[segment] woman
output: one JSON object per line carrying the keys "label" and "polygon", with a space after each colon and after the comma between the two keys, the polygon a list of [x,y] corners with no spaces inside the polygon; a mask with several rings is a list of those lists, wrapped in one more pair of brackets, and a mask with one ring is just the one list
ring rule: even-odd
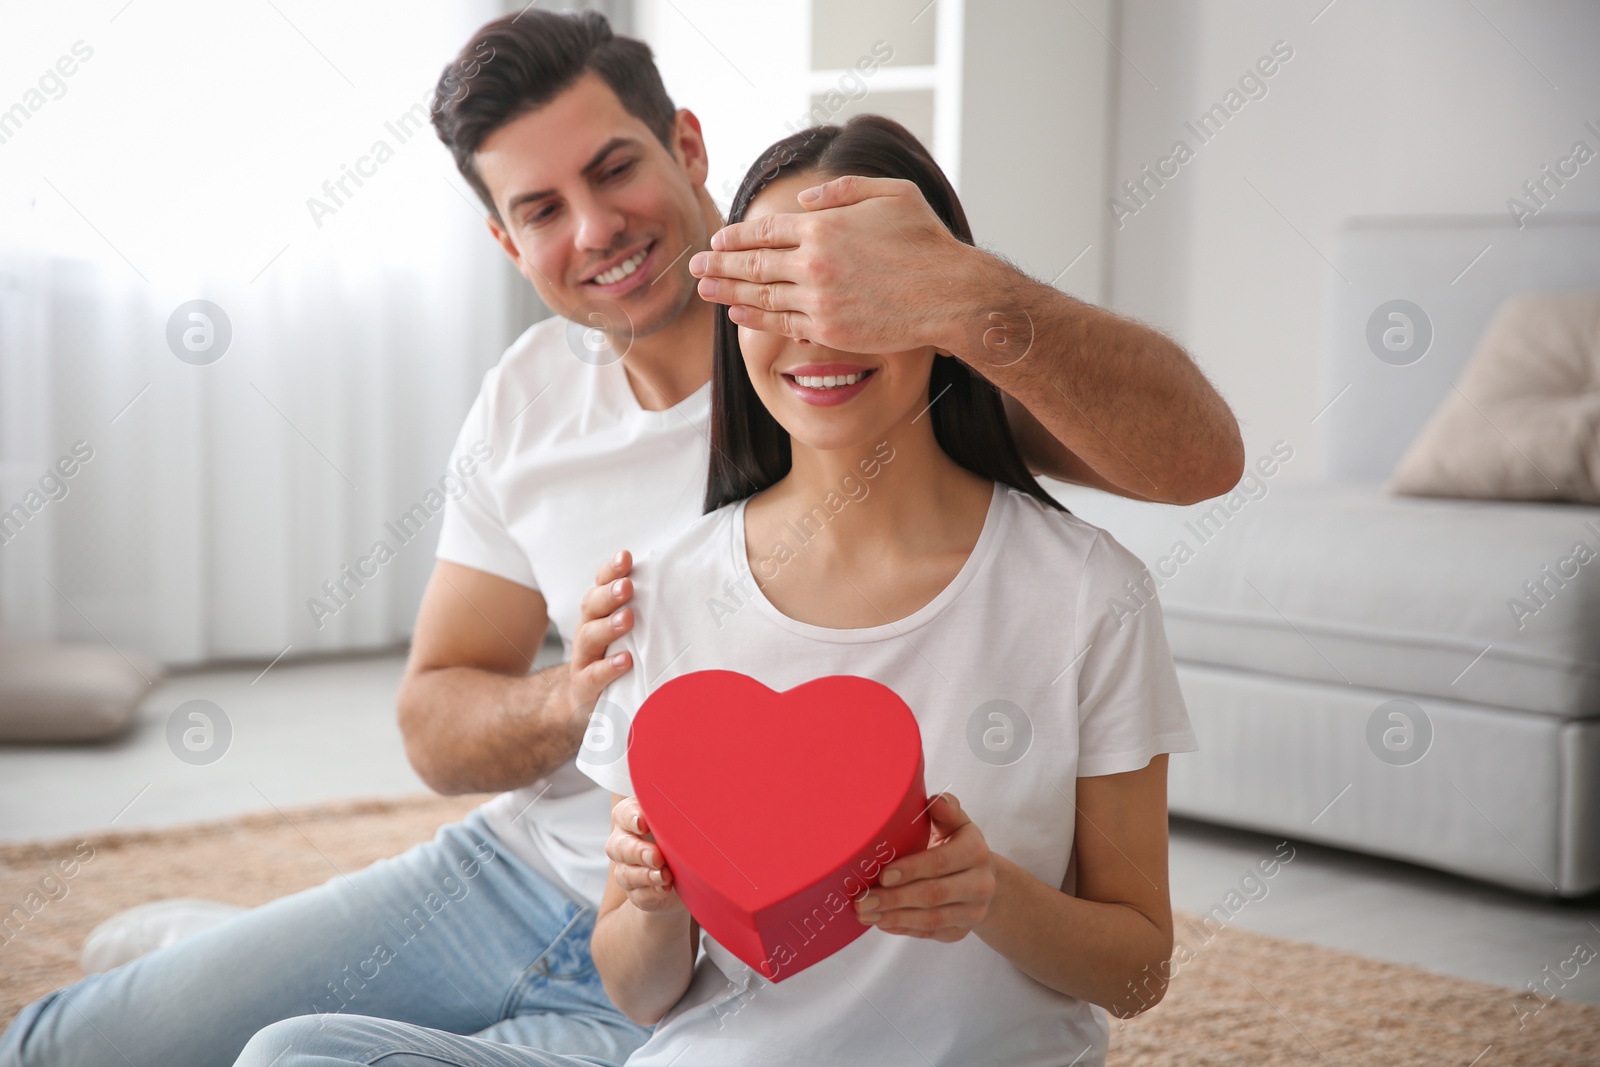
{"label": "woman", "polygon": [[[591,947],[609,996],[632,1019],[659,1027],[628,1064],[1090,1064],[1103,1062],[1109,1031],[1104,1010],[1132,1015],[1160,997],[1173,944],[1166,860],[1165,753],[1195,749],[1156,604],[1129,612],[1124,583],[1141,583],[1143,566],[1105,533],[1067,514],[1031,478],[1009,436],[999,394],[957,360],[923,347],[887,355],[853,355],[738,328],[719,306],[713,386],[713,456],[703,519],[634,568],[636,628],[616,644],[633,656],[633,669],[611,686],[578,765],[617,796],[608,851],[613,870]],[[829,958],[772,985],[699,930],[684,908],[633,794],[619,739],[649,690],[682,673],[713,668],[741,671],[779,692],[825,674],[857,674],[891,687],[915,713],[922,735],[933,835],[927,851],[896,858],[842,920],[875,927]],[[844,173],[913,181],[953,234],[972,242],[957,196],[925,149],[898,123],[868,115],[780,140],[743,180],[729,221],[800,210],[798,192]]]}

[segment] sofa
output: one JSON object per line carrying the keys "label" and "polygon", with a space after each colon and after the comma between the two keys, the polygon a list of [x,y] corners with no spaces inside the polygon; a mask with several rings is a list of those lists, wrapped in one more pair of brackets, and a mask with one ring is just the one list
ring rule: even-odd
{"label": "sofa", "polygon": [[[1157,591],[1201,751],[1172,759],[1169,808],[1177,815],[1390,857],[1545,896],[1575,897],[1600,889],[1600,557],[1600,507],[1566,503],[1397,496],[1384,483],[1456,382],[1497,307],[1517,293],[1600,289],[1600,218],[1536,218],[1520,229],[1506,218],[1362,219],[1341,228],[1325,302],[1318,411],[1300,438],[1257,450],[1233,494],[1178,510],[1074,488],[1060,494],[1072,511],[1109,530],[1148,564],[1148,589],[1129,588],[1120,611],[1135,612]],[[1398,353],[1377,339],[1390,321],[1415,331],[1397,339]],[[1408,300],[1403,319],[1378,312]]]}

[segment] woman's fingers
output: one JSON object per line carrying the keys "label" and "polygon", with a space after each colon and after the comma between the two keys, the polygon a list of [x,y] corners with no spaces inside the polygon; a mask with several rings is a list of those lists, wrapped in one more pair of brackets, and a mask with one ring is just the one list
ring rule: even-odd
{"label": "woman's fingers", "polygon": [[649,833],[648,823],[642,809],[642,806],[636,796],[628,796],[617,802],[612,808],[612,822],[614,831],[634,835],[645,835]]}
{"label": "woman's fingers", "polygon": [[933,797],[929,807],[929,815],[934,829],[947,838],[963,827],[971,824],[971,820],[953,793],[943,792]]}
{"label": "woman's fingers", "polygon": [[615,881],[627,893],[630,903],[642,910],[651,911],[682,906],[672,883],[670,872],[614,864],[613,868]]}
{"label": "woman's fingers", "polygon": [[889,932],[934,938],[943,941],[958,940],[985,919],[996,885],[992,858],[984,838],[951,794],[940,794],[929,806],[934,843],[926,850],[898,859],[886,867],[877,885],[855,903],[859,919]]}
{"label": "woman's fingers", "polygon": [[670,888],[673,882],[670,870],[646,866],[617,863],[614,867],[618,884],[630,893],[638,890]]}
{"label": "woman's fingers", "polygon": [[952,943],[962,939],[971,932],[969,927],[950,927],[934,930],[927,930],[908,927],[888,927],[880,924],[878,928],[887,933],[913,937],[929,940],[935,940],[946,943]]}
{"label": "woman's fingers", "polygon": [[607,841],[606,854],[611,861],[620,865],[640,867],[655,867],[659,864],[651,861],[659,859],[658,851],[652,842],[644,837],[619,831],[614,829]]}
{"label": "woman's fingers", "polygon": [[873,888],[857,902],[857,912],[868,921],[892,924],[893,917],[914,912],[931,912],[943,908],[961,907],[967,904],[986,904],[993,894],[994,880],[992,873],[985,865],[934,879],[921,880],[892,889]]}
{"label": "woman's fingers", "polygon": [[972,866],[987,863],[988,849],[981,833],[966,814],[952,794],[942,793],[934,797],[928,808],[932,829],[930,848],[899,858],[886,866],[879,879],[880,885],[886,888],[931,878],[938,878]]}
{"label": "woman's fingers", "polygon": [[638,866],[614,866],[616,881],[627,893],[632,904],[648,911],[679,904],[670,870]]}
{"label": "woman's fingers", "polygon": [[665,889],[672,885],[672,872],[662,867],[648,867],[648,865],[637,865],[617,864],[618,880],[623,889]]}
{"label": "woman's fingers", "polygon": [[902,908],[879,913],[875,920],[862,920],[887,931],[914,930],[931,934],[949,930],[969,931],[983,921],[987,914],[987,902],[964,901],[960,903],[931,908]]}
{"label": "woman's fingers", "polygon": [[614,805],[612,816],[612,830],[606,845],[606,852],[613,865],[613,876],[619,886],[627,892],[631,903],[642,909],[651,911],[682,906],[673,887],[672,873],[648,829],[648,823],[636,797],[629,797]]}

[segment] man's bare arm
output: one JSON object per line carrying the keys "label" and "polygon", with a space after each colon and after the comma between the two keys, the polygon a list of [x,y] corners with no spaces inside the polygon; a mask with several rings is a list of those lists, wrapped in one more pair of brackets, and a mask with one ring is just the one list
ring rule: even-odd
{"label": "man's bare arm", "polygon": [[986,278],[969,283],[1002,300],[975,315],[982,330],[951,322],[944,350],[963,359],[1003,391],[1012,432],[1025,459],[1035,473],[1136,498],[1183,505],[1226,493],[1239,481],[1244,461],[1242,440],[1232,412],[1181,347],[1157,331],[1080,301],[1023,275],[1004,262],[974,248],[971,269]]}
{"label": "man's bare arm", "polygon": [[[473,568],[439,560],[425,592],[398,701],[398,719],[412,766],[429,786],[442,794],[456,794],[520,788],[552,772],[575,756],[587,725],[589,707],[605,684],[628,668],[604,659],[606,633],[621,634],[631,623],[631,611],[622,613],[621,626],[609,626],[611,607],[604,589],[592,590],[583,603],[584,640],[574,640],[574,661],[528,673],[549,625],[546,601],[539,592]],[[605,584],[614,561],[596,579]]]}
{"label": "man's bare arm", "polygon": [[961,358],[1020,403],[1008,406],[1023,454],[1036,471],[1138,498],[1185,504],[1226,492],[1242,475],[1243,449],[1236,422],[1227,406],[1180,346],[1153,329],[1080,301],[1026,276],[999,258],[956,239],[941,223],[914,184],[896,179],[845,177],[824,183],[804,214],[777,213],[727,227],[712,237],[713,252],[698,253],[691,262],[703,298],[730,305],[730,315],[743,325],[807,340],[840,351],[887,353],[924,343]]}

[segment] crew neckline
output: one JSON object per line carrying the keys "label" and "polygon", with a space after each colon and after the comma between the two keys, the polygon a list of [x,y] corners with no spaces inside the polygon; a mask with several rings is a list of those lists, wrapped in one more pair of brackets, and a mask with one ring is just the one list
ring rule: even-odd
{"label": "crew neckline", "polygon": [[675,404],[665,409],[654,410],[644,408],[639,401],[623,365],[623,361],[619,359],[608,365],[615,372],[615,380],[628,416],[633,417],[645,416],[662,417],[677,413],[691,419],[709,413],[711,388],[710,379]]}
{"label": "crew neckline", "polygon": [[804,622],[786,615],[769,600],[756,582],[748,562],[745,515],[748,497],[739,501],[731,517],[733,563],[742,586],[747,581],[752,600],[761,612],[783,629],[814,640],[843,644],[861,644],[901,637],[933,620],[961,595],[987,561],[1002,531],[1009,511],[1003,507],[1009,487],[995,481],[980,535],[959,571],[935,597],[911,614],[897,620],[865,628],[831,628]]}

